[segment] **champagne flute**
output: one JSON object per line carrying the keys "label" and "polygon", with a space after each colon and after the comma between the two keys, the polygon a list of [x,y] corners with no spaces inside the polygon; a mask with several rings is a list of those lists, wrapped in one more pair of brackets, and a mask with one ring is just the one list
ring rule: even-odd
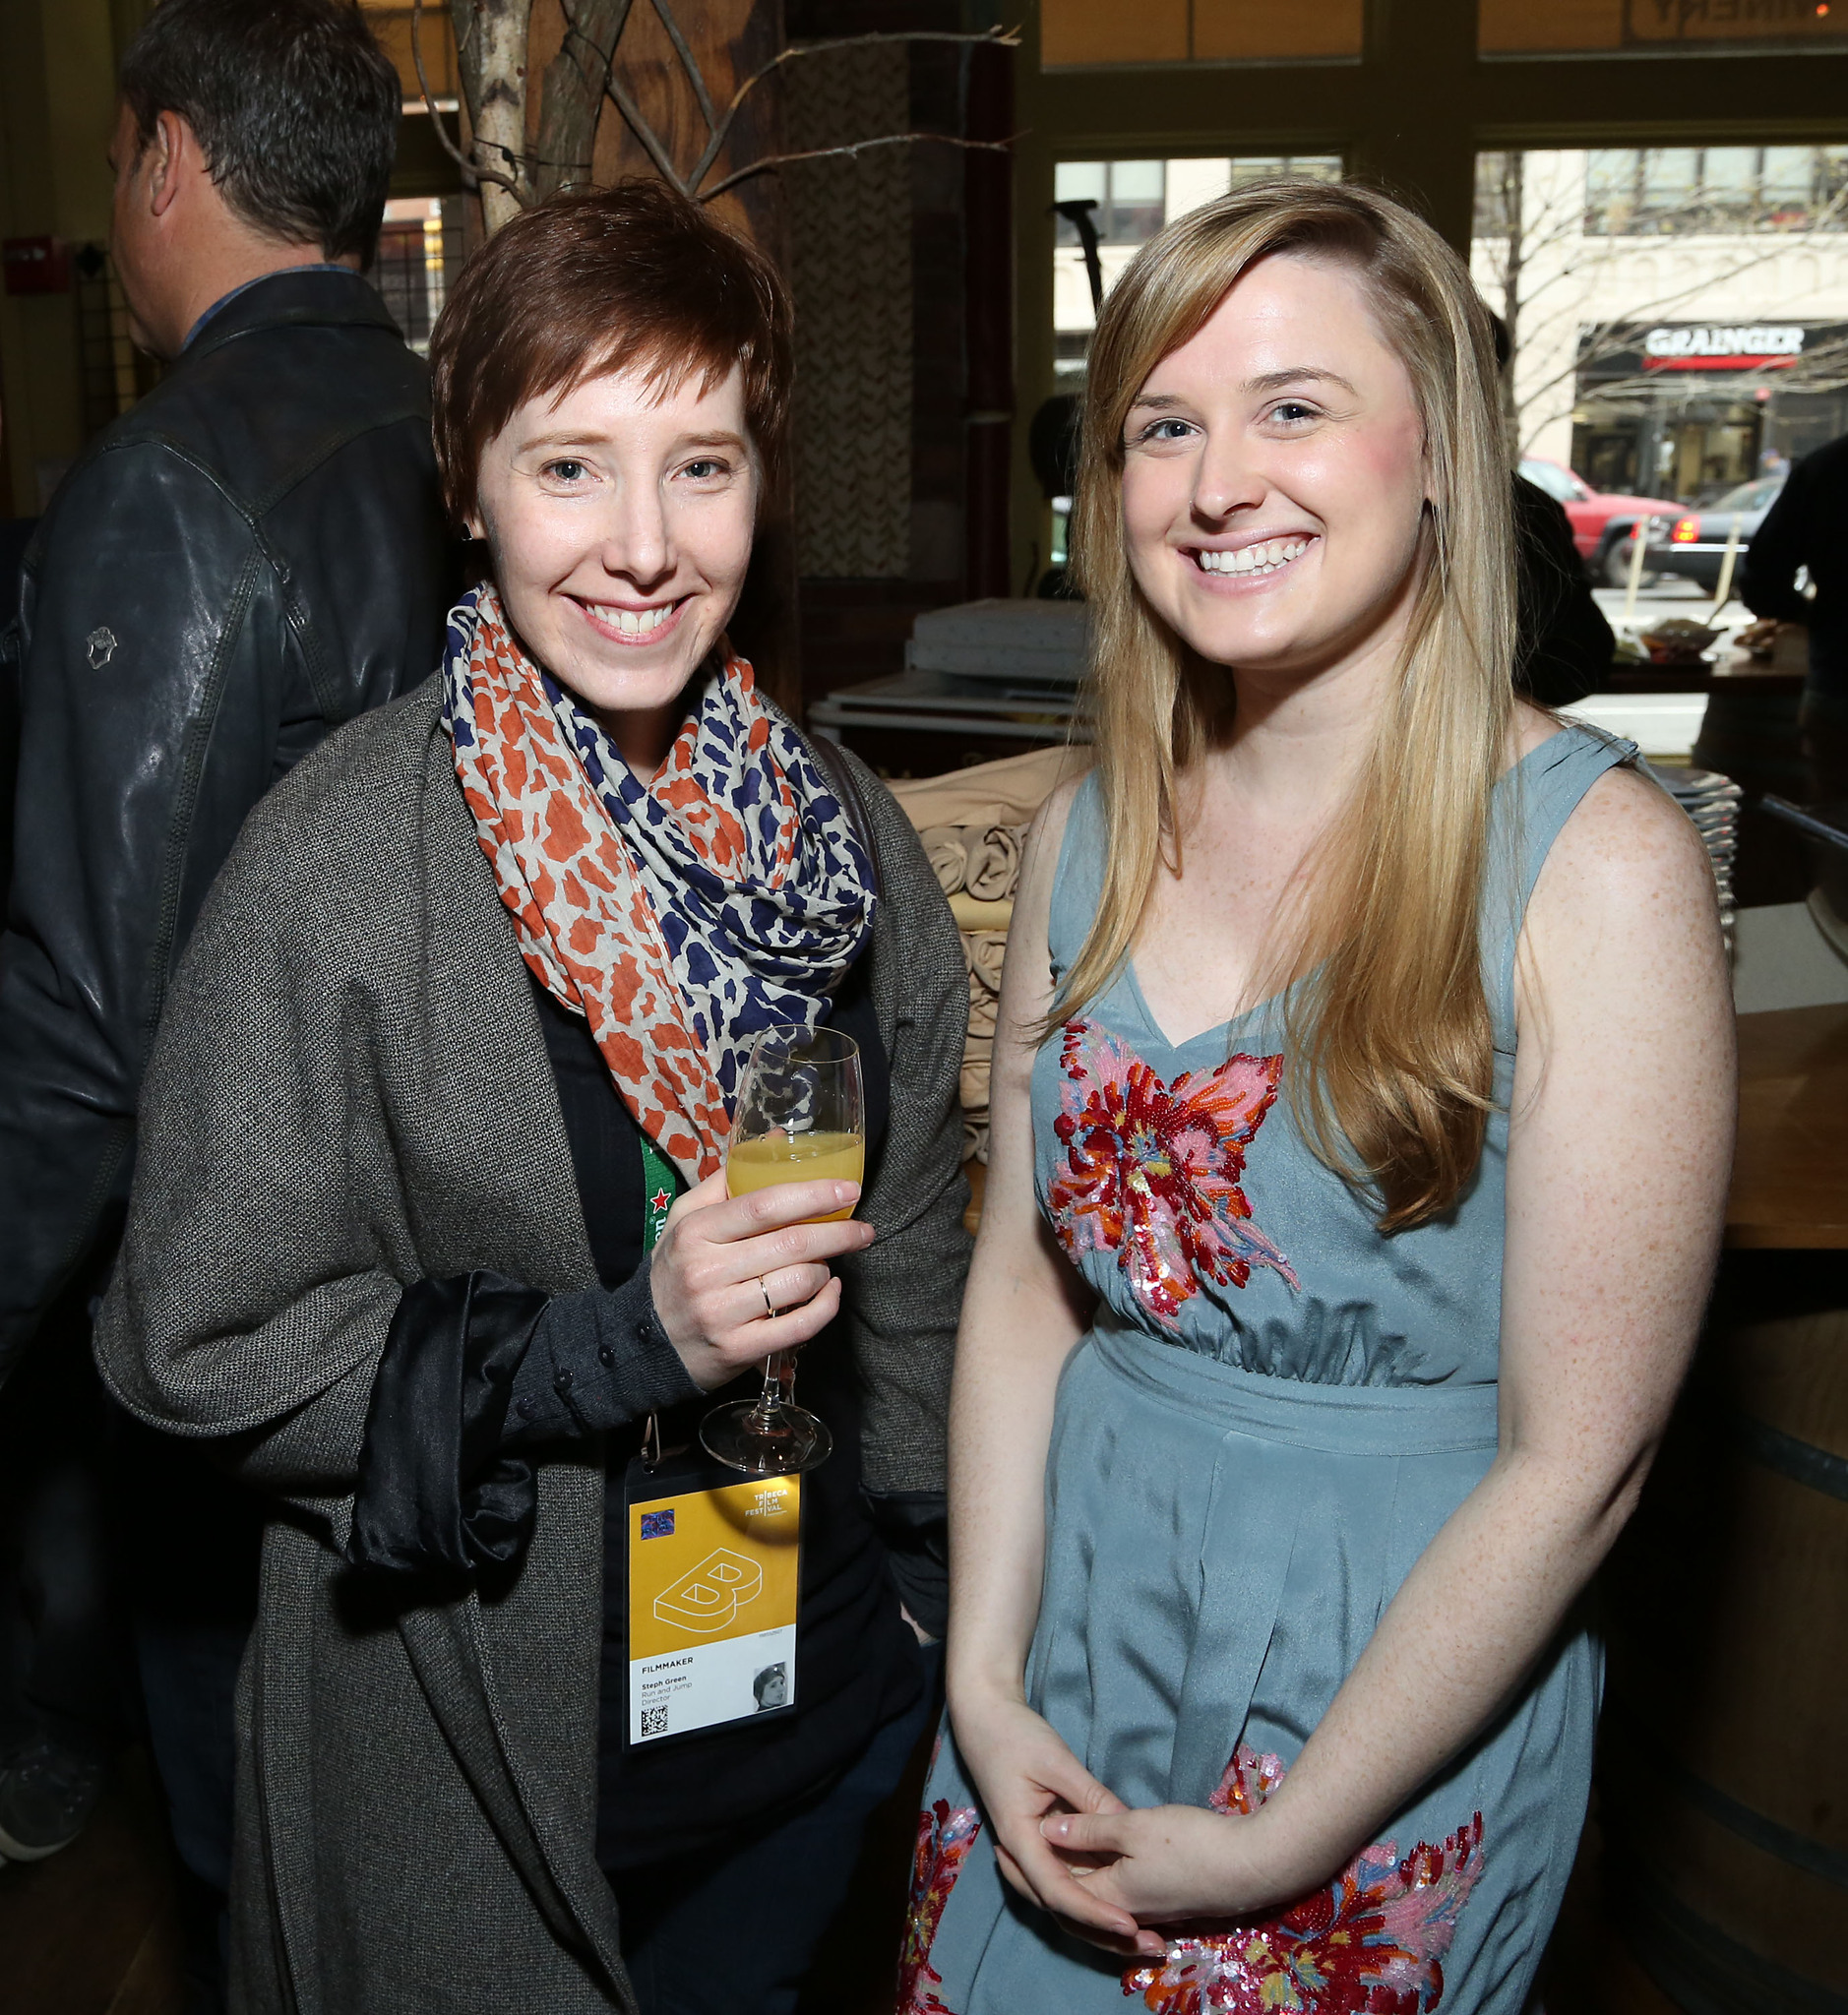
{"label": "champagne flute", "polygon": [[[859,1048],[852,1039],[828,1028],[781,1022],[759,1033],[747,1066],[727,1145],[726,1178],[732,1197],[780,1183],[830,1179],[863,1181],[865,1137],[864,1103]],[[753,1475],[790,1474],[817,1467],[832,1451],[832,1434],[820,1419],[793,1403],[794,1366],[791,1352],[767,1357],[762,1389],[756,1401],[740,1401],[712,1410],[701,1424],[701,1443],[719,1462]],[[835,1221],[851,1216],[850,1205],[809,1221]]]}

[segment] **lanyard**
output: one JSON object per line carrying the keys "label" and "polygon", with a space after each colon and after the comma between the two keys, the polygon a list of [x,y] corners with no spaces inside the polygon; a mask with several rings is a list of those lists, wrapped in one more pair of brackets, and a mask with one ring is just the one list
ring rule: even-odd
{"label": "lanyard", "polygon": [[[628,1744],[632,1746],[794,1709],[800,1576],[801,1478],[775,1477],[714,1488],[690,1483],[678,1460],[663,1472],[658,1417],[649,1415],[638,1475],[632,1470],[624,1488],[628,1597]],[[643,1132],[642,1247],[651,1253],[684,1182],[654,1141]]]}
{"label": "lanyard", "polygon": [[642,1244],[645,1254],[651,1252],[658,1241],[673,1201],[686,1188],[678,1170],[661,1152],[656,1142],[639,1127],[643,1160]]}
{"label": "lanyard", "polygon": [[[642,1244],[645,1255],[652,1252],[663,1230],[674,1198],[686,1188],[680,1174],[646,1130],[638,1127],[643,1158]],[[651,1472],[658,1464],[662,1453],[657,1413],[650,1413],[645,1432],[642,1454],[643,1465]]]}

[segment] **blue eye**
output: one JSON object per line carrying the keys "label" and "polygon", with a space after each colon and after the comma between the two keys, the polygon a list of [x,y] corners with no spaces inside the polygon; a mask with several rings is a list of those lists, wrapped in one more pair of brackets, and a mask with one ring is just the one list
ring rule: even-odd
{"label": "blue eye", "polygon": [[726,464],[714,458],[702,458],[688,464],[685,473],[693,480],[708,480],[726,473]]}
{"label": "blue eye", "polygon": [[1298,401],[1285,401],[1272,409],[1271,417],[1289,423],[1317,418],[1317,409]]}
{"label": "blue eye", "polygon": [[1192,423],[1176,418],[1163,418],[1151,422],[1141,430],[1137,439],[1141,443],[1181,441],[1186,438],[1194,431]]}
{"label": "blue eye", "polygon": [[564,458],[547,463],[544,473],[566,484],[575,484],[586,474],[585,465],[577,459]]}

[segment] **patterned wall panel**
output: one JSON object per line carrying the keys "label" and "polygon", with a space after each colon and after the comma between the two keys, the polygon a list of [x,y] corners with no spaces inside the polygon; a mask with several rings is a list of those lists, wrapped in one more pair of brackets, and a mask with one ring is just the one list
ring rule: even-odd
{"label": "patterned wall panel", "polygon": [[[878,147],[856,156],[801,163],[787,169],[792,278],[796,306],[795,482],[800,574],[809,578],[898,578],[907,575],[910,553],[913,328],[910,147]],[[895,42],[817,54],[786,65],[788,146],[793,151],[904,132],[908,126],[907,49]]]}

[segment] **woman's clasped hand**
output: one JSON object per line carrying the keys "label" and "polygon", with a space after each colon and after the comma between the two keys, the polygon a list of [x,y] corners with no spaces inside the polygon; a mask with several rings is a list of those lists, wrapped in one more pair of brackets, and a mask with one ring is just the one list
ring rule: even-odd
{"label": "woman's clasped hand", "polygon": [[765,1356],[812,1341],[838,1313],[843,1286],[827,1261],[865,1251],[874,1242],[874,1228],[863,1221],[813,1222],[820,1215],[856,1205],[861,1186],[835,1180],[776,1185],[732,1199],[721,1171],[676,1198],[652,1256],[650,1286],[656,1316],[694,1382],[708,1392],[727,1383]]}
{"label": "woman's clasped hand", "polygon": [[1083,1767],[1054,1730],[1017,1695],[962,1701],[957,1716],[958,1749],[983,1786],[1001,1873],[1020,1895],[1060,1919],[1076,1936],[1113,1952],[1159,1956],[1165,1940],[1153,1926],[1179,1921],[1241,1916],[1292,1899],[1312,1883],[1320,1870],[1280,1840],[1279,1810],[1246,1816],[1178,1803],[1133,1809]]}

